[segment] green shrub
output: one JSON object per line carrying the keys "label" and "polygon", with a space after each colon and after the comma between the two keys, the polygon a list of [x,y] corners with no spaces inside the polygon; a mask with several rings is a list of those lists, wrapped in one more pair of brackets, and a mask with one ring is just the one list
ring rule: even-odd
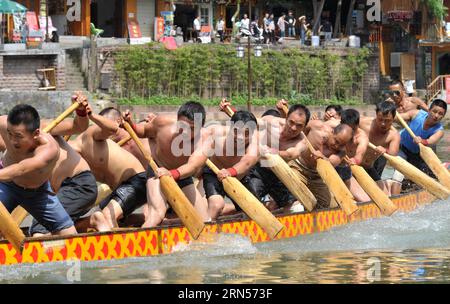
{"label": "green shrub", "polygon": [[[114,52],[115,69],[118,76],[120,90],[117,96],[126,100],[150,100],[155,104],[189,98],[208,100],[220,96],[238,99],[248,94],[247,59],[236,58],[234,45],[212,45],[194,44],[185,46],[170,52],[157,43],[143,46],[131,46]],[[367,68],[367,58],[370,52],[366,49],[352,52],[345,57],[336,55],[329,51],[324,51],[313,54],[307,54],[296,48],[287,48],[283,50],[263,50],[263,56],[257,58],[252,56],[252,95],[253,103],[263,100],[301,96],[311,102],[319,100],[362,100],[362,77]]]}

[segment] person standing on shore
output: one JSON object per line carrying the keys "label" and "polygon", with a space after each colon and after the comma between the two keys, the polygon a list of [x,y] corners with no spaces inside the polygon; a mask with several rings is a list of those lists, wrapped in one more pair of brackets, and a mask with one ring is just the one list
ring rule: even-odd
{"label": "person standing on shore", "polygon": [[269,27],[268,25],[269,31],[269,37],[270,43],[275,44],[275,27],[274,14],[271,14],[270,16],[269,23]]}
{"label": "person standing on shore", "polygon": [[193,38],[194,42],[199,42],[199,36],[201,29],[201,22],[200,17],[198,14],[194,20],[193,25],[194,32],[193,30]]}
{"label": "person standing on shore", "polygon": [[289,11],[286,19],[288,26],[288,37],[295,37],[296,35],[296,28],[295,30],[296,24],[296,20],[294,16],[292,11]]}
{"label": "person standing on shore", "polygon": [[285,14],[283,13],[279,18],[277,24],[280,31],[280,39],[284,38],[285,37],[286,25]]}
{"label": "person standing on shore", "polygon": [[224,35],[225,23],[223,19],[223,16],[221,15],[218,20],[216,26],[217,33],[219,34],[220,38],[220,42],[224,42]]}
{"label": "person standing on shore", "polygon": [[300,26],[300,38],[301,46],[305,46],[306,36],[308,29],[309,24],[307,24],[306,20],[306,16],[302,16],[299,18]]}

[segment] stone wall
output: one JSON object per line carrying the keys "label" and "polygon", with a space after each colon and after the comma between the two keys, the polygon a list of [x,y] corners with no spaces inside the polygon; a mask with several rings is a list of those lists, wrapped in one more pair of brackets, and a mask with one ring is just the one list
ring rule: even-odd
{"label": "stone wall", "polygon": [[0,54],[0,91],[7,91],[37,90],[41,86],[41,79],[43,79],[43,74],[36,71],[45,67],[56,67],[56,84],[57,90],[64,90],[65,86],[64,74],[65,68],[65,52],[61,51],[56,53],[18,53]]}
{"label": "stone wall", "polygon": [[369,103],[373,104],[379,101],[380,89],[380,78],[379,57],[379,53],[377,49],[374,49],[371,55],[368,60],[368,69],[363,78],[363,99],[365,103]]}

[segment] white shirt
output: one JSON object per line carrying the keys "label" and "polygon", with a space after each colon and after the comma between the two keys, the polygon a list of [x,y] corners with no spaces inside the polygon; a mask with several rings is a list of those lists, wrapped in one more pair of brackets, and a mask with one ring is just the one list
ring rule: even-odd
{"label": "white shirt", "polygon": [[223,31],[224,29],[225,22],[223,20],[219,20],[221,21],[218,21],[217,26],[217,30],[219,31]]}
{"label": "white shirt", "polygon": [[250,19],[246,18],[248,19],[242,19],[241,22],[241,28],[249,29],[249,23]]}
{"label": "white shirt", "polygon": [[194,22],[194,30],[199,31],[201,30],[201,24],[199,19],[195,19]]}

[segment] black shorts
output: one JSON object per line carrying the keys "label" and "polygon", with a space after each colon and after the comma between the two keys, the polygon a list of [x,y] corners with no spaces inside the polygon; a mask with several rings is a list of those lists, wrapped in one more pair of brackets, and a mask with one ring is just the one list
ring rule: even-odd
{"label": "black shorts", "polygon": [[[177,181],[176,181],[179,187],[182,189],[187,186],[195,184],[194,183],[194,181],[192,177],[186,177],[188,178],[181,179]],[[147,179],[149,179],[155,177],[155,174],[153,170],[150,166],[149,167],[148,165],[146,175],[147,173]]]}
{"label": "black shorts", "polygon": [[269,168],[263,167],[258,163],[251,169],[249,173],[243,180],[247,187],[259,200],[263,201],[264,198],[268,193],[272,198],[280,207],[284,207],[296,201],[296,199],[290,192],[287,188]]}
{"label": "black shorts", "polygon": [[[413,165],[414,166],[426,174],[433,178],[436,178],[433,172],[432,171],[422,158],[421,158],[419,153],[415,153],[407,149],[405,146],[401,145],[400,147],[399,156],[403,158]],[[434,151],[436,149],[432,147],[431,147]]]}
{"label": "black shorts", "polygon": [[385,167],[387,162],[386,158],[382,156],[380,156],[374,163],[374,165],[370,168],[364,168],[371,178],[375,181],[380,181]]}
{"label": "black shorts", "polygon": [[[203,185],[206,197],[208,200],[211,196],[218,195],[224,197],[228,196],[235,206],[237,211],[241,211],[242,210],[238,204],[226,194],[222,183],[218,180],[217,176],[209,167],[205,166],[203,169],[203,176],[202,174]],[[244,186],[252,192],[249,188],[245,178],[241,182]]]}
{"label": "black shorts", "polygon": [[347,165],[340,165],[334,168],[336,169],[336,170],[339,175],[343,181],[346,181],[351,179],[352,175],[351,168]]}
{"label": "black shorts", "polygon": [[135,175],[127,180],[123,182],[104,200],[100,204],[100,208],[103,209],[109,204],[112,199],[118,202],[123,212],[123,216],[126,217],[132,213],[147,202],[147,196],[146,185],[147,181],[146,172],[142,172]]}
{"label": "black shorts", "polygon": [[[96,180],[91,171],[84,171],[74,176],[66,178],[62,183],[58,191],[57,196],[63,207],[72,219],[74,222],[87,213],[88,213],[93,206],[95,204],[98,192],[98,188],[96,184]],[[44,226],[40,224],[34,219],[30,228],[30,234],[40,233],[45,234],[50,233]]]}

